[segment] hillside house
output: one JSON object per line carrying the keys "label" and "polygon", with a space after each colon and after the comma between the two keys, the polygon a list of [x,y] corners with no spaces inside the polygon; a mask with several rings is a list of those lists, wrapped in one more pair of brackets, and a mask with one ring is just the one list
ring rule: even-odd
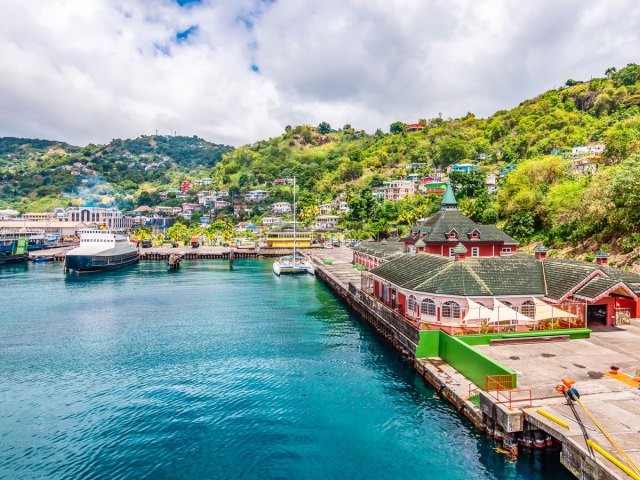
{"label": "hillside house", "polygon": [[478,165],[469,163],[463,163],[459,164],[453,164],[449,170],[453,172],[470,173],[474,171],[479,170],[480,167]]}
{"label": "hillside house", "polygon": [[405,180],[392,180],[383,184],[384,192],[384,199],[387,200],[394,201],[395,202],[415,193],[417,188],[416,184],[414,182]]}
{"label": "hillside house", "polygon": [[292,212],[292,207],[291,203],[287,202],[276,202],[278,203],[274,203],[271,207],[271,211],[275,214],[291,214]]}

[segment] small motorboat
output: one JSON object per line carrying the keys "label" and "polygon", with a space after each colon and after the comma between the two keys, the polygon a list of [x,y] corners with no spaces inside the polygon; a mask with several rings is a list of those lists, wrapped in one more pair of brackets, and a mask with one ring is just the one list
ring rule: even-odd
{"label": "small motorboat", "polygon": [[33,257],[32,258],[32,262],[36,263],[53,262],[53,260],[54,260],[52,256],[38,255]]}

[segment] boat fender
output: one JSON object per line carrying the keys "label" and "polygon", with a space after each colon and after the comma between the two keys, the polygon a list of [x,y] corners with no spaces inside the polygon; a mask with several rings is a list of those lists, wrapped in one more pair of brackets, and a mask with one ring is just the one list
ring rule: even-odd
{"label": "boat fender", "polygon": [[571,388],[567,390],[567,395],[568,395],[570,399],[575,400],[580,398],[580,394],[579,393],[575,387],[571,387]]}

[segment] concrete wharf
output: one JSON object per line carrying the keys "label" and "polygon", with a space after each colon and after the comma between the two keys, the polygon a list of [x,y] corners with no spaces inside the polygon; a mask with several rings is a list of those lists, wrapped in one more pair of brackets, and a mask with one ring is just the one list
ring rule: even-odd
{"label": "concrete wharf", "polygon": [[[569,340],[564,342],[524,343],[508,343],[472,346],[478,351],[516,372],[518,381],[518,388],[495,393],[483,391],[440,357],[416,358],[416,348],[420,342],[420,333],[417,327],[392,310],[371,298],[360,289],[360,272],[353,267],[351,250],[345,247],[313,253],[311,257],[315,265],[317,276],[364,320],[376,330],[407,359],[427,382],[431,384],[441,396],[449,401],[477,427],[504,438],[504,444],[513,454],[516,437],[550,437],[561,444],[561,463],[579,479],[621,479],[640,478],[627,474],[586,442],[587,437],[601,447],[605,453],[621,458],[617,452],[586,413],[576,403],[568,404],[563,394],[554,389],[564,377],[575,380],[583,402],[636,465],[640,464],[640,390],[631,380],[640,364],[640,325],[633,320],[631,325],[593,331],[590,338]],[[612,364],[618,365],[627,376],[611,376],[606,373]],[[548,416],[567,424],[562,426]]]}
{"label": "concrete wharf", "polygon": [[[182,259],[187,260],[222,259],[228,260],[231,254],[235,259],[246,258],[255,258],[278,257],[292,254],[292,249],[278,249],[270,248],[250,249],[230,247],[202,246],[195,248],[188,246],[183,246],[179,247],[155,247],[144,249],[140,249],[140,260],[169,260],[171,255],[180,255]],[[65,256],[67,251],[76,246],[70,246],[68,247],[35,251],[30,252],[29,256],[32,261],[34,257],[49,257],[56,261],[64,261]],[[305,248],[300,251],[301,254],[312,252],[318,249],[310,248]]]}

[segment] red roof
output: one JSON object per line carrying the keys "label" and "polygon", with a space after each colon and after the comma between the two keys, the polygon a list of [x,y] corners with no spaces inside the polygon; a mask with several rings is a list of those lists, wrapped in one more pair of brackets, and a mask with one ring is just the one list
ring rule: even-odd
{"label": "red roof", "polygon": [[134,211],[139,212],[145,212],[154,210],[151,207],[143,205],[135,209]]}

